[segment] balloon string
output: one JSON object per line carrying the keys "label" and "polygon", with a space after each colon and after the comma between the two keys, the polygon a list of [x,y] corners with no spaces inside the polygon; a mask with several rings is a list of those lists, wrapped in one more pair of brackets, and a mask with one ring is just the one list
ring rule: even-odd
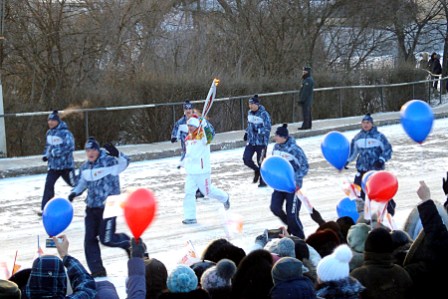
{"label": "balloon string", "polygon": [[[423,162],[424,156],[424,152],[423,143],[421,143],[419,144],[420,148],[420,159],[419,163],[420,165],[420,169],[423,170],[423,173],[427,173],[427,167],[426,163]],[[421,176],[424,177],[424,175]]]}

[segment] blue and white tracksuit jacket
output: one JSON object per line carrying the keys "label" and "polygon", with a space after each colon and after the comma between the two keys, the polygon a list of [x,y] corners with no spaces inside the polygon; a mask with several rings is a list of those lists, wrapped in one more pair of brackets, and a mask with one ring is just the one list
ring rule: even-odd
{"label": "blue and white tracksuit jacket", "polygon": [[356,169],[361,172],[366,172],[372,170],[382,170],[380,169],[375,169],[374,164],[376,161],[381,160],[384,162],[388,161],[392,155],[392,147],[385,136],[376,129],[378,128],[374,126],[371,130],[367,131],[362,130],[352,139],[351,144],[350,152],[351,152],[348,162],[354,161],[357,157],[356,165]]}
{"label": "blue and white tracksuit jacket", "polygon": [[296,186],[300,188],[302,187],[303,177],[308,173],[309,169],[309,165],[305,154],[301,147],[297,146],[295,139],[289,135],[285,143],[281,144],[276,143],[274,146],[273,153],[274,156],[280,156],[288,160],[293,167],[295,175]]}
{"label": "blue and white tracksuit jacket", "polygon": [[88,189],[88,193],[85,201],[88,208],[104,208],[105,201],[108,196],[120,194],[120,189],[119,174],[126,169],[129,164],[129,159],[127,156],[120,152],[118,157],[109,156],[102,148],[98,159],[92,163],[88,161],[81,165],[80,170],[79,180],[76,186],[72,191],[79,195],[86,189]]}
{"label": "blue and white tracksuit jacket", "polygon": [[57,170],[70,169],[74,169],[74,162],[73,153],[75,149],[75,143],[73,135],[68,129],[67,123],[60,121],[58,125],[54,128],[47,131],[46,136],[46,143],[44,151],[44,156],[48,157],[48,169]]}
{"label": "blue and white tracksuit jacket", "polygon": [[260,105],[258,111],[254,112],[250,110],[248,112],[248,116],[247,120],[248,122],[248,126],[246,129],[247,136],[247,140],[248,144],[253,145],[261,145],[268,146],[271,129],[271,120],[270,115],[262,105]]}

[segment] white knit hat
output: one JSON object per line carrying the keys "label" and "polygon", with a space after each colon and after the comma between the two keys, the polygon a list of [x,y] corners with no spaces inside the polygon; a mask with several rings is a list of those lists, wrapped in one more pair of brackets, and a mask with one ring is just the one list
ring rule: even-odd
{"label": "white knit hat", "polygon": [[195,128],[199,127],[200,123],[198,118],[193,116],[194,117],[190,117],[187,122],[187,125],[197,127]]}
{"label": "white knit hat", "polygon": [[353,255],[351,249],[346,245],[344,244],[337,247],[331,255],[328,255],[321,259],[317,266],[317,276],[322,282],[339,280],[348,277],[350,272],[349,267],[349,263]]}

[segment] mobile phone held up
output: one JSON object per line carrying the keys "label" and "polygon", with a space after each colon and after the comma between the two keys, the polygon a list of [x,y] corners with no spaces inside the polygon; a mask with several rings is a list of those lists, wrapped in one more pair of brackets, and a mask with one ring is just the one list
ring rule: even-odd
{"label": "mobile phone held up", "polygon": [[275,238],[279,238],[281,233],[282,235],[283,233],[282,229],[278,228],[280,229],[268,229],[267,232],[267,236],[268,240],[271,240]]}
{"label": "mobile phone held up", "polygon": [[[51,238],[47,238],[46,241],[46,248],[56,248],[56,245],[53,239]],[[62,243],[62,239],[60,238],[57,239],[59,243]]]}

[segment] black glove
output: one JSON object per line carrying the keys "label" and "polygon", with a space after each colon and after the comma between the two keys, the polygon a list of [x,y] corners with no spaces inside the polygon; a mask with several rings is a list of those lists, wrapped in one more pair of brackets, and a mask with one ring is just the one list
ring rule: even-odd
{"label": "black glove", "polygon": [[313,207],[312,213],[310,215],[313,221],[314,221],[319,225],[321,225],[326,222],[322,217],[319,211],[318,211]]}
{"label": "black glove", "polygon": [[136,241],[135,238],[132,238],[131,241],[131,249],[130,247],[131,253],[131,257],[134,257],[143,258],[145,254],[146,250],[146,246],[140,238]]}
{"label": "black glove", "polygon": [[445,195],[448,195],[448,171],[447,173],[447,179],[443,178],[443,182],[442,187]]}
{"label": "black glove", "polygon": [[48,157],[47,156],[43,156],[42,159],[43,162],[47,162],[48,161]]}
{"label": "black glove", "polygon": [[245,141],[249,140],[248,139],[248,135],[249,134],[245,133],[243,139]]}
{"label": "black glove", "polygon": [[70,202],[73,202],[74,198],[77,196],[75,192],[73,192],[69,194],[68,199]]}
{"label": "black glove", "polygon": [[117,157],[119,156],[119,152],[117,148],[113,145],[110,143],[108,143],[104,145],[104,147],[106,150],[108,155],[112,156]]}
{"label": "black glove", "polygon": [[374,164],[373,163],[374,168],[379,169],[383,169],[385,163],[384,162],[382,159],[377,160]]}
{"label": "black glove", "polygon": [[348,164],[351,162],[346,162],[345,166],[344,164],[344,169],[349,169]]}
{"label": "black glove", "polygon": [[173,143],[177,142],[177,138],[173,137],[172,139],[171,137],[171,143]]}

